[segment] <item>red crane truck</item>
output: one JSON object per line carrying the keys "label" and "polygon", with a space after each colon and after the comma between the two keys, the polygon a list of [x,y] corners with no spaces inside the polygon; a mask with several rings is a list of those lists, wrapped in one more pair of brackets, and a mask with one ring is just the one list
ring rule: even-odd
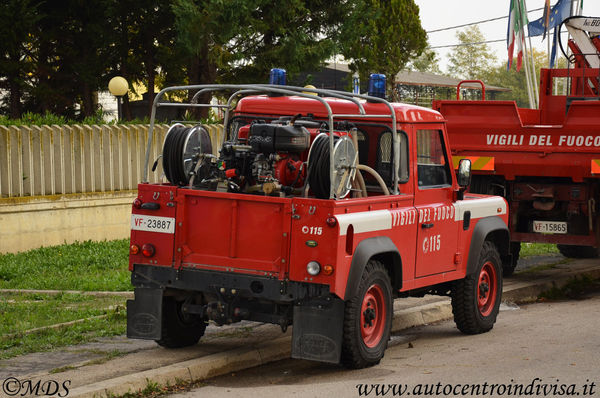
{"label": "red crane truck", "polygon": [[[462,332],[472,334],[490,331],[497,317],[502,291],[502,260],[509,255],[508,208],[504,198],[464,193],[470,179],[470,160],[462,161],[456,176],[451,161],[444,120],[438,111],[386,101],[378,88],[385,87],[380,76],[374,76],[372,96],[278,85],[221,85],[171,87],[159,92],[154,103],[148,145],[152,142],[156,106],[212,106],[194,103],[201,93],[228,93],[229,99],[224,106],[226,131],[222,142],[213,142],[203,125],[172,124],[165,138],[161,159],[165,183],[141,182],[132,208],[130,266],[136,298],[127,302],[128,337],[154,340],[166,348],[197,344],[209,321],[219,326],[245,320],[278,324],[284,330],[292,324],[292,357],[363,367],[378,363],[384,354],[391,331],[394,298],[412,295],[437,294],[451,296],[455,322]],[[190,105],[159,102],[166,92],[196,92]],[[145,181],[148,173],[148,151],[146,157]],[[282,74],[275,70],[274,79]]]}
{"label": "red crane truck", "polygon": [[[572,17],[564,22],[573,38],[568,43],[573,55],[569,59],[575,66],[565,69],[541,69],[539,96],[539,109],[518,108],[514,101],[486,101],[484,83],[482,101],[458,101],[459,84],[456,101],[438,100],[433,102],[433,108],[441,113],[446,120],[454,164],[464,157],[473,161],[473,176],[470,192],[501,195],[509,201],[512,261],[503,263],[504,275],[509,275],[514,271],[520,248],[520,242],[539,242],[556,243],[561,253],[568,257],[597,257],[600,244],[600,41],[600,18]],[[557,81],[566,86],[566,95],[556,91]]]}

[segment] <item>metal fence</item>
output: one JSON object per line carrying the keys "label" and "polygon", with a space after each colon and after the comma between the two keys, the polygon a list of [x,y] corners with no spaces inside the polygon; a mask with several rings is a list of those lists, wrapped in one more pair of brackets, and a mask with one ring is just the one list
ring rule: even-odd
{"label": "metal fence", "polygon": [[[0,126],[0,197],[45,196],[75,193],[119,191],[136,189],[142,178],[149,125],[53,125],[51,126]],[[168,125],[155,125],[150,159],[152,163],[160,154]],[[223,125],[207,125],[207,129],[214,144],[221,141]],[[149,175],[150,182],[160,182],[162,174],[162,166],[160,161],[157,170]]]}

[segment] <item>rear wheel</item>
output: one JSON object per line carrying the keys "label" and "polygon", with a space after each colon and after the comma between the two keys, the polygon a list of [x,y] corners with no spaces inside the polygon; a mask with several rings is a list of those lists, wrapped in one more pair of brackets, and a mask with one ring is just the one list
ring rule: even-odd
{"label": "rear wheel", "polygon": [[455,323],[460,331],[467,334],[477,334],[489,331],[493,328],[499,309],[502,292],[502,271],[500,257],[494,244],[486,240],[483,245],[478,261],[478,266],[475,272],[456,282],[452,291],[452,306]]}
{"label": "rear wheel", "polygon": [[557,248],[562,255],[569,258],[595,258],[599,257],[600,253],[600,249],[588,246],[567,245],[557,244]]}
{"label": "rear wheel", "polygon": [[176,301],[174,297],[163,297],[162,320],[162,339],[156,340],[157,344],[166,348],[178,348],[196,345],[204,333],[206,328],[206,324],[200,316],[191,314],[183,314],[182,309],[183,301]]}
{"label": "rear wheel", "polygon": [[342,352],[342,363],[349,368],[364,368],[379,363],[384,354],[390,335],[393,310],[392,290],[390,278],[383,264],[375,260],[370,260],[364,270],[361,279],[358,290],[358,294],[348,301],[345,308],[344,329]]}

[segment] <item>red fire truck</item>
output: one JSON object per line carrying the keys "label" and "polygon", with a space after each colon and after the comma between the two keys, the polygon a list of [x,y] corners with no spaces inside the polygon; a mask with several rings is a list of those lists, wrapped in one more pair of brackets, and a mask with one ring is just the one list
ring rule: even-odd
{"label": "red fire truck", "polygon": [[[380,362],[390,336],[394,298],[428,294],[451,295],[455,321],[460,331],[470,334],[486,332],[494,326],[502,293],[502,259],[509,257],[509,242],[507,202],[500,197],[464,193],[470,179],[470,160],[463,160],[454,174],[443,116],[433,110],[385,101],[383,76],[373,75],[370,96],[281,85],[221,85],[170,87],[159,92],[154,103],[148,145],[152,142],[154,118],[157,106],[214,106],[194,103],[202,92],[229,96],[226,105],[217,105],[224,113],[225,134],[222,142],[214,142],[202,125],[173,124],[165,137],[161,161],[165,183],[141,182],[132,208],[130,266],[136,298],[127,302],[128,337],[155,340],[163,347],[182,347],[198,343],[209,321],[219,326],[245,320],[278,324],[284,331],[292,324],[292,356],[360,368]],[[160,103],[165,93],[195,91],[191,104]],[[282,79],[282,71],[274,70],[272,80]],[[148,175],[148,151],[144,176]]]}
{"label": "red fire truck", "polygon": [[[538,109],[518,108],[514,101],[486,101],[483,87],[484,101],[434,101],[433,105],[446,119],[450,144],[455,165],[460,159],[467,158],[473,161],[473,179],[470,192],[502,195],[509,201],[512,261],[504,264],[504,275],[510,275],[514,271],[520,248],[520,242],[539,242],[556,243],[562,254],[568,257],[597,257],[600,244],[600,41],[600,18],[572,17],[564,22],[573,38],[569,43],[573,67],[565,69],[541,69]],[[556,91],[559,83],[566,86],[566,95]]]}

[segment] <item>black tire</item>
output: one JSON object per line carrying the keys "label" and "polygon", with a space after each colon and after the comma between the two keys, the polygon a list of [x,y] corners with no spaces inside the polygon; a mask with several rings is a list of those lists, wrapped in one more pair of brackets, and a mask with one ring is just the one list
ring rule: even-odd
{"label": "black tire", "polygon": [[156,341],[157,344],[166,348],[178,348],[191,346],[197,344],[204,333],[206,328],[206,324],[199,315],[193,315],[183,314],[181,310],[184,301],[177,301],[172,297],[163,297],[162,320],[162,338]]}
{"label": "black tire", "polygon": [[493,242],[485,241],[482,247],[476,271],[459,281],[455,282],[452,292],[452,308],[455,322],[459,330],[466,334],[477,334],[486,332],[492,329],[499,311],[502,293],[502,271],[500,257]]}
{"label": "black tire", "polygon": [[384,355],[390,335],[393,311],[392,289],[389,275],[381,262],[374,260],[369,260],[363,272],[356,296],[346,302],[344,324],[342,352],[342,357],[341,361],[344,366],[355,369],[364,368],[378,364]]}
{"label": "black tire", "polygon": [[508,258],[503,261],[502,264],[503,273],[503,277],[511,276],[514,272],[517,265],[520,253],[521,247],[521,242],[510,242],[510,247],[509,249],[513,259],[509,260]]}
{"label": "black tire", "polygon": [[600,249],[589,246],[565,245],[557,244],[557,248],[562,255],[568,258],[595,258],[599,257],[600,253]]}

